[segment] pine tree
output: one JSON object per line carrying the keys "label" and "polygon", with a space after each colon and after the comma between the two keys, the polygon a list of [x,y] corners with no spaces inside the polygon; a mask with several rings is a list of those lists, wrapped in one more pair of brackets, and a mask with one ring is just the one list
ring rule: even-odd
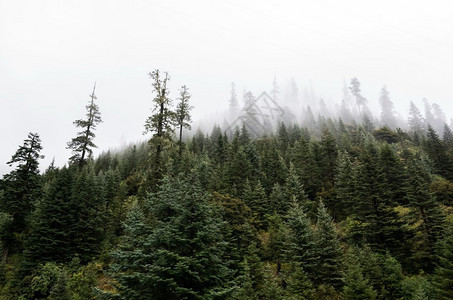
{"label": "pine tree", "polygon": [[91,99],[89,103],[86,107],[87,110],[86,119],[80,119],[73,122],[76,127],[81,128],[81,131],[77,133],[77,136],[67,143],[67,148],[72,150],[73,155],[70,158],[70,162],[76,163],[81,167],[87,163],[87,157],[89,158],[92,156],[93,148],[97,148],[93,141],[95,137],[94,131],[98,124],[102,122],[101,116],[98,105],[93,101],[97,99],[94,93],[95,93],[96,84],[95,83],[92,94],[90,96]]}
{"label": "pine tree", "polygon": [[0,203],[0,212],[6,214],[4,215],[11,219],[7,231],[2,233],[2,241],[4,260],[8,257],[8,252],[11,247],[15,248],[21,246],[16,236],[20,234],[26,229],[27,219],[34,205],[38,202],[41,195],[41,178],[39,172],[39,160],[45,157],[39,154],[42,149],[41,142],[38,133],[29,133],[27,137],[8,163],[9,166],[17,165],[14,170],[4,176],[2,184],[4,187],[4,193]]}
{"label": "pine tree", "polygon": [[175,114],[176,116],[176,122],[179,128],[179,156],[181,159],[182,151],[182,136],[183,128],[191,129],[191,117],[190,112],[193,107],[189,103],[190,95],[188,92],[188,88],[184,85],[181,87],[179,101],[177,105]]}

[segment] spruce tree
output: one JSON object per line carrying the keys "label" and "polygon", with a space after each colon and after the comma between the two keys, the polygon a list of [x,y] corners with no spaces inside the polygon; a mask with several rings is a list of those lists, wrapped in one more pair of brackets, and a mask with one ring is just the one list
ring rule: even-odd
{"label": "spruce tree", "polygon": [[93,150],[96,146],[93,141],[95,137],[94,131],[98,124],[102,122],[101,116],[98,105],[93,101],[97,99],[94,93],[95,93],[96,83],[90,96],[90,101],[86,108],[87,110],[86,119],[80,119],[73,122],[76,127],[81,128],[81,131],[77,133],[77,136],[67,143],[67,148],[72,150],[73,155],[70,158],[70,162],[76,163],[81,167],[86,164],[87,158],[91,157]]}

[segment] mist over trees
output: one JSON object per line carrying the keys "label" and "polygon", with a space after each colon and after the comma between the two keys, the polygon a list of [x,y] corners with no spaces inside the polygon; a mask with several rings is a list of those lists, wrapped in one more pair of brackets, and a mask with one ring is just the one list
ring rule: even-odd
{"label": "mist over trees", "polygon": [[[104,150],[96,159],[91,153],[96,144],[94,131],[101,120],[93,88],[86,117],[73,123],[81,130],[67,145],[74,153],[65,166],[50,165],[40,174],[39,167],[43,146],[38,133],[30,133],[8,163],[15,168],[0,180],[0,245],[2,253],[0,268],[0,299],[452,299],[453,157],[453,133],[440,106],[425,99],[422,111],[411,101],[407,121],[396,111],[391,92],[383,85],[377,100],[364,95],[358,77],[344,84],[342,97],[335,105],[318,98],[312,89],[300,89],[294,79],[283,89],[275,77],[268,91],[257,93],[246,91],[239,97],[234,82],[227,96],[228,110],[209,129],[193,128],[189,88],[183,85],[174,100],[170,98],[169,74],[155,69],[149,75],[152,89],[149,103],[150,115],[144,122],[145,142],[134,144],[117,151]],[[374,114],[368,107],[373,100],[380,105],[380,112]]]}

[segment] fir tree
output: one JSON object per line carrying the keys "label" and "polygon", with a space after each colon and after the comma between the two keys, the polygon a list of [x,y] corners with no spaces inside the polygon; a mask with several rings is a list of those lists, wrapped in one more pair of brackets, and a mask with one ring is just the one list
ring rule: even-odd
{"label": "fir tree", "polygon": [[160,71],[156,69],[149,74],[152,81],[153,91],[156,95],[153,99],[153,109],[152,107],[153,114],[146,119],[144,134],[150,132],[154,133],[149,143],[154,147],[151,183],[151,189],[155,190],[158,182],[163,176],[164,164],[162,160],[162,153],[165,144],[166,144],[174,130],[175,114],[171,109],[172,100],[168,97],[169,91],[167,88],[167,84],[170,79],[168,73],[164,73],[163,78],[162,77]]}
{"label": "fir tree", "polygon": [[343,284],[342,269],[343,262],[342,251],[339,241],[336,229],[333,222],[324,205],[321,200],[318,209],[316,228],[315,235],[314,234],[316,250],[319,262],[316,269],[314,282],[318,284],[325,284],[333,287],[337,289],[341,288]]}
{"label": "fir tree", "polygon": [[114,267],[121,286],[122,297],[126,299],[171,299],[224,298],[233,291],[231,282],[233,273],[228,262],[223,259],[227,245],[221,234],[223,223],[208,204],[196,181],[179,176],[173,179],[164,178],[161,188],[157,193],[147,200],[150,217],[153,221],[153,227],[146,226],[146,216],[137,209],[134,211],[135,217],[129,217],[128,223],[129,228],[119,250],[114,253],[115,263]]}
{"label": "fir tree", "polygon": [[379,100],[379,102],[381,106],[381,122],[382,124],[387,126],[392,129],[396,128],[396,118],[393,111],[394,107],[393,103],[390,98],[389,93],[385,85],[384,86],[381,90],[381,94]]}
{"label": "fir tree", "polygon": [[287,221],[287,225],[289,230],[286,248],[286,261],[292,263],[296,267],[298,265],[302,266],[309,279],[315,282],[317,269],[319,260],[319,254],[316,250],[316,247],[314,233],[310,225],[310,220],[297,203],[294,203],[289,212]]}
{"label": "fir tree", "polygon": [[416,235],[415,240],[417,246],[414,250],[413,257],[418,267],[428,272],[433,270],[435,258],[435,245],[442,234],[442,226],[444,218],[438,205],[429,190],[429,175],[419,161],[414,158],[409,162],[409,171],[411,175],[408,179],[409,188],[408,192],[409,202],[411,209],[411,224],[418,223],[416,229],[421,233]]}
{"label": "fir tree", "polygon": [[444,177],[449,180],[453,179],[453,163],[450,157],[447,156],[446,151],[445,145],[433,128],[429,124],[428,126],[425,147],[427,153],[429,157],[432,161],[434,165],[435,171]]}
{"label": "fir tree", "polygon": [[193,106],[190,106],[189,102],[190,96],[188,89],[184,84],[181,88],[180,93],[179,101],[177,105],[175,114],[176,118],[176,122],[179,128],[179,156],[181,159],[182,151],[182,136],[183,128],[191,129],[190,122],[191,124],[191,119],[190,110],[193,109]]}
{"label": "fir tree", "polygon": [[67,143],[67,148],[72,150],[73,154],[70,159],[70,162],[77,163],[81,168],[87,161],[87,157],[89,158],[92,156],[93,148],[97,148],[93,141],[95,137],[94,131],[98,124],[102,122],[101,116],[98,105],[93,101],[97,99],[94,93],[95,91],[96,85],[95,83],[92,94],[90,96],[91,99],[89,103],[86,107],[87,110],[86,119],[80,119],[73,122],[76,127],[81,128],[81,131],[77,133],[77,136]]}
{"label": "fir tree", "polygon": [[0,212],[6,214],[11,220],[7,229],[2,235],[3,257],[7,259],[9,250],[13,245],[13,248],[20,247],[17,238],[26,228],[28,216],[34,205],[38,202],[41,195],[41,178],[39,172],[39,160],[45,157],[39,154],[42,149],[41,142],[38,133],[29,133],[27,137],[8,163],[9,166],[17,165],[14,170],[4,176],[2,184],[3,185],[4,193],[0,203]]}
{"label": "fir tree", "polygon": [[450,224],[445,232],[443,239],[439,240],[437,247],[438,247],[437,264],[434,274],[433,279],[433,284],[435,288],[438,299],[453,299],[453,225]]}
{"label": "fir tree", "polygon": [[42,200],[34,213],[32,218],[31,231],[25,243],[25,256],[27,268],[32,268],[40,263],[51,262],[63,263],[68,261],[76,252],[71,243],[71,232],[72,228],[77,221],[71,208],[72,187],[74,179],[74,170],[66,168],[57,171],[54,180],[50,182]]}
{"label": "fir tree", "polygon": [[364,113],[364,106],[366,105],[366,101],[367,101],[361,94],[360,81],[356,78],[355,77],[351,79],[351,85],[349,88],[352,94],[356,99],[356,103],[359,113],[359,115],[363,115],[361,114]]}
{"label": "fir tree", "polygon": [[411,101],[410,104],[409,113],[409,117],[408,122],[411,129],[413,131],[419,134],[424,132],[425,130],[425,120],[421,114],[420,111],[416,105]]}
{"label": "fir tree", "polygon": [[363,276],[363,271],[359,261],[353,254],[350,254],[348,258],[348,268],[346,272],[344,280],[345,284],[342,293],[345,299],[355,300],[372,299],[376,299],[377,293],[370,284],[367,278]]}

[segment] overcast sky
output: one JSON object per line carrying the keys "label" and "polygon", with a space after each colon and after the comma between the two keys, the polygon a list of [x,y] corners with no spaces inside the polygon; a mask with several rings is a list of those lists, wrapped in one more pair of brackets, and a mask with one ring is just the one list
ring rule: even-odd
{"label": "overcast sky", "polygon": [[53,157],[61,167],[71,155],[65,144],[77,133],[72,121],[83,117],[93,84],[97,82],[96,94],[104,122],[99,125],[95,142],[99,147],[98,152],[147,138],[142,135],[144,121],[150,113],[152,94],[148,73],[157,68],[171,74],[171,96],[176,97],[178,88],[184,84],[191,89],[194,119],[200,119],[227,106],[231,81],[235,83],[240,94],[244,88],[256,94],[269,89],[275,75],[281,87],[293,77],[301,88],[312,85],[318,96],[340,102],[343,83],[356,76],[361,80],[364,95],[371,101],[377,103],[380,88],[386,84],[399,111],[406,115],[410,100],[423,109],[421,99],[425,97],[441,105],[449,118],[453,115],[453,3],[449,1],[408,1],[386,0],[375,1],[329,0],[297,1],[271,0],[184,1],[168,0],[164,1],[144,0],[140,1],[84,0],[49,1],[33,0],[0,0],[0,174],[7,172],[6,163],[30,131],[40,133],[46,159],[41,162],[45,169]]}

